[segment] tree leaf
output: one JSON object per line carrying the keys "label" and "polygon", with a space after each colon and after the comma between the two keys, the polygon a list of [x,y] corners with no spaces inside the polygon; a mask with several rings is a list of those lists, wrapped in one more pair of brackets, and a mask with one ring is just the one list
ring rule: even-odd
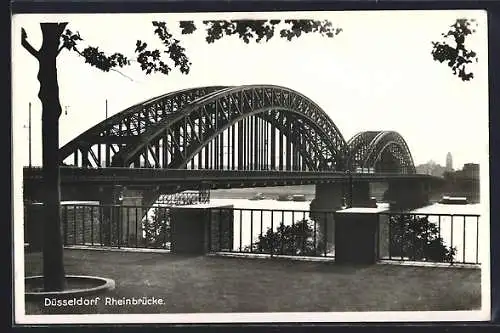
{"label": "tree leaf", "polygon": [[478,63],[478,58],[477,53],[471,50],[467,50],[465,46],[466,37],[476,32],[473,26],[477,26],[474,19],[458,18],[450,27],[450,31],[441,34],[445,40],[438,42],[432,42],[433,48],[431,52],[434,60],[441,63],[446,62],[448,66],[452,69],[453,74],[457,76],[464,81],[469,81],[474,77],[473,73],[467,71],[467,64],[474,62]]}

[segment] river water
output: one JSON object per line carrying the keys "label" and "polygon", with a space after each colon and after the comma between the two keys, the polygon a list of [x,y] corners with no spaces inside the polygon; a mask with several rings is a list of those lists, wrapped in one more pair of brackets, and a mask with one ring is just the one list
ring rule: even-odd
{"label": "river water", "polygon": [[[304,201],[282,201],[267,199],[260,200],[217,198],[211,198],[209,206],[222,206],[231,205],[235,208],[233,222],[234,229],[233,250],[236,251],[257,241],[259,236],[270,228],[272,222],[274,231],[282,221],[286,226],[303,219],[309,219],[309,212],[310,200]],[[474,263],[480,260],[478,253],[478,248],[489,243],[480,242],[480,227],[481,217],[459,215],[481,215],[481,204],[451,205],[436,203],[431,205],[414,210],[412,213],[425,215],[430,214],[450,214],[448,215],[432,215],[428,216],[429,221],[435,223],[438,227],[445,244],[456,248],[456,254],[455,259],[460,262],[467,262]],[[378,203],[379,208],[388,208],[388,204]]]}

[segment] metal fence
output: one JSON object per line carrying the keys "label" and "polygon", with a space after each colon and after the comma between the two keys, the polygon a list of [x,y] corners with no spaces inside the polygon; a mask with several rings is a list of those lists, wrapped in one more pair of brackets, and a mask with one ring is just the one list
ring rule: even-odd
{"label": "metal fence", "polygon": [[379,214],[379,258],[389,260],[435,262],[439,262],[467,264],[479,264],[479,215],[475,214],[421,214],[384,212]]}
{"label": "metal fence", "polygon": [[[209,209],[207,247],[208,252],[223,252],[230,253],[297,256],[335,257],[335,221],[338,215],[332,211],[249,209],[220,207]],[[385,260],[479,264],[479,215],[469,214],[421,214],[384,212],[378,214],[378,222],[376,248],[378,258]],[[169,249],[172,241],[171,207],[121,206],[90,204],[66,204],[61,206],[61,231],[65,246],[78,245],[98,247]],[[29,204],[24,208],[28,226],[32,226],[25,235],[34,239],[42,233],[40,214],[43,205]]]}
{"label": "metal fence", "polygon": [[168,249],[170,241],[170,222],[169,207],[124,206],[110,205],[89,205],[73,204],[62,206],[62,232],[65,245],[80,245],[93,246],[145,248]]}
{"label": "metal fence", "polygon": [[[83,204],[61,204],[61,232],[64,246],[70,246],[79,245],[93,247],[133,248],[170,249],[170,207],[157,207],[114,205],[102,205],[89,203]],[[41,250],[43,229],[43,204],[26,204],[25,209],[25,242],[29,243],[32,250]]]}
{"label": "metal fence", "polygon": [[[212,251],[255,254],[298,256],[335,257],[335,227],[336,213],[332,211],[254,209],[226,208],[212,208],[213,213],[232,212],[227,216],[232,216],[232,221],[225,222],[226,228],[224,235],[233,235],[230,240],[225,236],[218,239],[229,245],[223,248],[211,248]],[[479,264],[479,214],[419,214],[383,212],[378,215],[378,222],[376,248],[378,258],[387,260],[472,264]],[[223,223],[224,219],[217,219],[217,223]],[[221,225],[216,230],[224,230]]]}
{"label": "metal fence", "polygon": [[[218,247],[210,246],[210,250],[223,252],[236,253],[297,256],[313,256],[332,257],[334,253],[334,229],[333,222],[334,212],[313,212],[306,210],[243,209],[238,208],[211,208],[212,216],[224,215],[232,217],[229,223],[223,217],[210,220],[212,230],[218,230],[219,234],[215,234],[216,243],[224,243],[225,247]],[[231,239],[224,235],[232,235]],[[214,223],[221,224],[214,227]]]}

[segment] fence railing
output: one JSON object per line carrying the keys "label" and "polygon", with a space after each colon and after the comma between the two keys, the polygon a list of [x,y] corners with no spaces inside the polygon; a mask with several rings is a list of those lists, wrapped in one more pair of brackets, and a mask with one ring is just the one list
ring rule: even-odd
{"label": "fence railing", "polygon": [[[208,237],[206,237],[208,252],[296,256],[335,257],[335,238],[343,235],[335,235],[335,221],[339,216],[333,211],[286,210],[280,209],[254,209],[223,207],[205,208],[209,213],[207,223]],[[469,214],[437,214],[384,212],[378,214],[378,222],[376,248],[378,258],[388,260],[479,264],[479,215]],[[61,205],[61,231],[65,246],[78,245],[98,247],[170,249],[173,237],[172,232],[171,207],[121,206],[76,203]],[[28,227],[25,234],[27,238],[32,240],[41,239],[40,235],[43,231],[40,215],[43,206],[39,204],[27,204],[25,208],[25,217]]]}
{"label": "fence railing", "polygon": [[[211,208],[215,215],[230,212],[227,216],[232,216],[230,223],[222,218],[217,219],[217,223],[226,225],[225,235],[230,234],[232,238],[220,236],[219,240],[228,246],[210,249],[221,252],[277,255],[335,257],[335,227],[336,213],[332,211],[282,210],[269,209]],[[393,213],[379,213],[379,224],[377,230],[377,254],[379,259],[406,261],[472,264],[479,264],[479,214],[429,214]],[[222,230],[222,225],[215,229]]]}
{"label": "fence railing", "polygon": [[379,259],[407,261],[441,262],[467,264],[479,264],[479,214],[438,214],[385,212],[379,214]]}
{"label": "fence railing", "polygon": [[169,207],[126,206],[106,205],[94,206],[76,205],[62,205],[62,224],[64,241],[64,245],[81,245],[115,247],[119,248],[124,247],[143,248],[168,249],[170,240],[170,224]]}
{"label": "fence railing", "polygon": [[[315,256],[330,257],[334,255],[334,212],[313,212],[306,210],[245,209],[237,208],[211,208],[211,215],[210,228],[216,241],[209,245],[210,250],[219,252],[276,255],[301,256]],[[213,243],[224,244],[223,246],[214,246]]]}
{"label": "fence railing", "polygon": [[[170,207],[129,206],[86,204],[63,204],[61,208],[61,232],[64,246],[81,245],[93,247],[135,248],[170,249]],[[25,207],[25,234],[30,244],[35,248],[41,248],[41,234],[43,230],[41,214],[44,205],[32,204]]]}

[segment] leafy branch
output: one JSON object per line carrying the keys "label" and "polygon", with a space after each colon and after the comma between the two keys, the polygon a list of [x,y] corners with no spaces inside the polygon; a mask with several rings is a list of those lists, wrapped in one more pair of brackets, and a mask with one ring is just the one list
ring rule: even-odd
{"label": "leafy branch", "polygon": [[[107,54],[98,47],[88,46],[80,50],[79,44],[83,39],[78,32],[74,32],[68,29],[61,31],[59,53],[64,49],[73,51],[85,59],[85,62],[105,72],[115,71],[131,79],[116,69],[131,65],[132,60],[138,62],[142,70],[147,74],[159,72],[166,75],[170,73],[173,68],[178,68],[181,73],[188,74],[192,64],[186,54],[186,50],[181,44],[180,40],[175,38],[169,31],[165,22],[161,21],[153,21],[154,33],[163,44],[164,50],[149,48],[147,43],[141,40],[136,40],[135,55],[136,59],[134,60],[118,52]],[[253,39],[258,43],[264,40],[268,41],[275,36],[278,25],[283,22],[279,20],[215,20],[202,22],[207,26],[206,33],[206,41],[211,44],[225,36],[236,35],[247,44]],[[301,20],[286,20],[282,23],[286,26],[278,32],[281,37],[290,41],[295,38],[299,38],[302,34],[315,33],[331,38],[340,33],[342,29],[333,27],[331,22],[327,21]],[[191,21],[179,21],[179,27],[182,35],[191,34],[197,30],[195,23]],[[25,33],[23,29],[22,44],[35,58],[37,53],[27,41]],[[173,65],[169,65],[161,56],[166,53]]]}
{"label": "leafy branch", "polygon": [[[224,20],[208,20],[203,22],[207,27],[207,31],[206,42],[212,43],[226,36],[236,35],[247,44],[253,39],[258,43],[265,39],[266,42],[275,36],[277,25],[281,23],[281,20],[232,20],[228,21]],[[285,38],[290,41],[294,38],[298,38],[304,33],[319,33],[323,36],[331,38],[338,34],[343,30],[340,28],[334,28],[331,22],[327,21],[307,20],[285,20],[284,23],[290,27],[280,29],[280,37]]]}
{"label": "leafy branch", "polygon": [[[451,26],[449,31],[441,34],[445,41],[437,42],[432,42],[433,47],[432,54],[434,60],[441,63],[446,62],[448,66],[452,69],[454,75],[456,75],[464,81],[470,81],[474,76],[473,72],[468,72],[466,66],[474,61],[477,62],[478,58],[476,52],[469,50],[465,47],[465,43],[466,37],[476,32],[475,28],[477,24],[474,19],[469,19],[462,18],[456,20],[456,22]],[[450,45],[449,41],[450,39],[454,42],[454,46]]]}

